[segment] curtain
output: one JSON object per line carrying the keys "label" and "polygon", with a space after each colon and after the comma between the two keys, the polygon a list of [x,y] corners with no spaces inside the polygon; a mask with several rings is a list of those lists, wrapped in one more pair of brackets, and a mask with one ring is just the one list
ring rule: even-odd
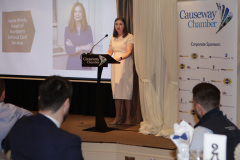
{"label": "curtain", "polygon": [[[238,67],[237,76],[237,95],[239,96],[236,96],[239,97],[240,93],[240,86],[239,88],[240,84],[240,47],[239,49],[240,45],[240,0],[238,0],[238,44],[237,59],[238,65],[237,69]],[[237,115],[240,115],[240,102],[239,98],[238,98],[237,105]],[[240,127],[240,116],[237,116],[237,126]]]}
{"label": "curtain", "polygon": [[[117,16],[120,17],[124,17],[126,20],[128,31],[134,35],[133,30],[133,0],[116,0],[117,8]],[[133,72],[134,76],[133,81],[133,96],[132,101],[133,103],[131,111],[132,122],[138,123],[141,121],[142,121],[140,105],[139,91],[138,76],[136,72],[136,69],[134,64],[133,68]],[[126,115],[125,112],[125,108],[124,106],[122,112],[123,118],[123,119],[125,118],[124,115]],[[132,55],[134,59],[134,51],[132,54]]]}
{"label": "curtain", "polygon": [[131,0],[116,0],[117,8],[117,16],[119,17],[123,17],[127,20],[126,21],[128,27],[128,31],[131,33],[133,33],[133,1]]}
{"label": "curtain", "polygon": [[177,5],[176,0],[161,0],[161,11],[162,29],[162,33],[163,33],[162,37],[164,44],[164,52],[162,53],[166,62],[165,67],[165,78],[164,95],[164,99],[163,118],[164,122],[163,129],[157,134],[160,136],[167,136],[173,133],[173,124],[177,122],[178,120],[178,113],[179,115],[178,106],[178,62],[177,39]]}
{"label": "curtain", "polygon": [[156,134],[162,129],[163,121],[163,115],[162,110],[163,106],[161,103],[160,96],[159,92],[163,91],[163,88],[158,84],[161,84],[162,79],[160,78],[162,69],[161,66],[161,55],[162,51],[161,38],[162,31],[161,27],[160,16],[160,0],[153,0],[149,1],[143,0],[134,0],[133,10],[134,14],[134,24],[135,42],[134,46],[135,58],[136,71],[137,71],[139,78],[139,85],[140,95],[141,109],[143,120],[140,124],[139,132],[145,134]]}
{"label": "curtain", "polygon": [[240,0],[238,0],[238,48],[237,57],[237,61],[238,63],[236,64],[240,65],[240,47],[239,49],[240,45],[240,7],[239,9],[240,5]]}
{"label": "curtain", "polygon": [[168,137],[172,133],[173,124],[177,122],[178,114],[178,76],[177,69],[178,71],[177,62],[177,29],[176,0],[152,0],[148,1],[144,0],[133,0],[133,15],[135,43],[134,46],[135,58],[136,70],[139,77],[139,84],[141,108],[143,120],[140,124],[139,132],[145,134],[151,134]]}

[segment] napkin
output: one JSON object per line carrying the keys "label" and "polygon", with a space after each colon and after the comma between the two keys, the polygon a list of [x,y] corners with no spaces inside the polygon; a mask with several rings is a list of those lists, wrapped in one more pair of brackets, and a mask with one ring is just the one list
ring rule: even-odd
{"label": "napkin", "polygon": [[177,147],[178,151],[177,158],[179,160],[189,160],[189,147],[191,143],[192,138],[194,129],[192,129],[194,128],[187,123],[188,122],[183,121],[182,120],[180,124],[175,123],[174,126],[174,134],[172,135],[170,135],[170,139],[174,142]]}

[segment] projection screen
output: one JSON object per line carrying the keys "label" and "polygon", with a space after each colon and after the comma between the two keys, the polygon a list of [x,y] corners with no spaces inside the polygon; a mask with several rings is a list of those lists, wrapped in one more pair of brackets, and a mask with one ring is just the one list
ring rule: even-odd
{"label": "projection screen", "polygon": [[[0,48],[0,75],[24,76],[28,76],[32,77],[37,76],[43,76],[58,75],[71,78],[80,79],[87,79],[94,80],[97,76],[97,68],[89,67],[87,68],[81,67],[81,54],[89,52],[94,44],[95,44],[107,34],[109,36],[105,38],[93,48],[93,54],[106,54],[108,49],[110,38],[112,35],[114,24],[114,20],[117,16],[116,9],[116,0],[79,0],[76,5],[76,0],[37,0],[0,0],[0,13],[2,32],[0,32],[1,39]],[[110,80],[111,74],[111,65],[103,69],[102,78],[104,80]],[[77,24],[77,19],[81,21],[80,31]]]}

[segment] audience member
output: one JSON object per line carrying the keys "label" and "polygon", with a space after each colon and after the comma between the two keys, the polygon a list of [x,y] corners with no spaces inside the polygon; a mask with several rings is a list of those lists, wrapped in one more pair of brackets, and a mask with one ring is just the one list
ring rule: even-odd
{"label": "audience member", "polygon": [[21,160],[25,159],[44,160],[83,160],[81,148],[81,141],[80,137],[69,133],[59,128],[65,119],[67,115],[69,110],[72,93],[72,86],[70,82],[65,78],[58,76],[51,76],[41,83],[39,90],[39,111],[36,115],[20,119],[13,127],[9,135],[9,139],[6,141],[9,143],[12,154],[13,159]]}
{"label": "audience member", "polygon": [[6,136],[9,132],[12,127],[16,122],[19,119],[23,116],[28,116],[32,115],[32,113],[22,108],[16,106],[12,104],[6,103],[4,103],[5,95],[5,83],[3,79],[0,79],[0,129],[0,150],[2,150],[2,146],[1,145],[2,141]]}
{"label": "audience member", "polygon": [[194,126],[195,128],[191,146],[190,145],[190,150],[194,150],[198,149],[203,150],[203,137],[204,133],[211,133],[225,135],[227,136],[227,160],[234,160],[233,153],[236,146],[240,141],[240,131],[223,113],[219,108],[220,104],[220,90],[215,86],[209,83],[200,83],[194,87],[192,91],[193,93],[193,102],[195,111],[199,119],[200,119],[198,123]]}

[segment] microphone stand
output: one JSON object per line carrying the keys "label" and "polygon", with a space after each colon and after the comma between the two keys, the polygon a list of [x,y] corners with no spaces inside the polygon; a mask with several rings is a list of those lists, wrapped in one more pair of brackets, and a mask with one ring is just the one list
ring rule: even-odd
{"label": "microphone stand", "polygon": [[92,52],[94,47],[105,38],[109,36],[108,35],[107,33],[106,35],[93,46],[89,54],[94,54]]}

